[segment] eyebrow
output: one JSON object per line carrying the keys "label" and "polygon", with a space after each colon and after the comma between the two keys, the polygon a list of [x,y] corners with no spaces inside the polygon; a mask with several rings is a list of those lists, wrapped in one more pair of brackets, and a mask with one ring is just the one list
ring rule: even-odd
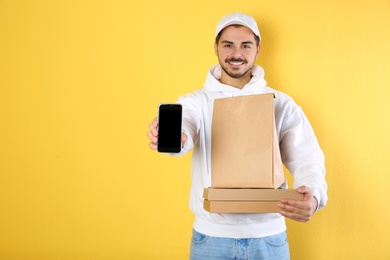
{"label": "eyebrow", "polygon": [[[253,44],[251,45],[255,44],[251,41],[245,41],[240,44]],[[223,41],[220,42],[223,43],[233,44],[233,42],[227,40],[223,40]]]}

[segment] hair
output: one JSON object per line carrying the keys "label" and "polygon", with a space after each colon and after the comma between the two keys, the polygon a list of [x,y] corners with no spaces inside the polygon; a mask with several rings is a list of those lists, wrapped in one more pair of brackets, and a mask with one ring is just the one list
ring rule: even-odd
{"label": "hair", "polygon": [[[219,32],[215,39],[215,43],[218,44],[219,41],[222,33],[225,29],[225,28],[230,27],[228,26],[226,27]],[[260,42],[260,37],[256,35],[253,33],[255,40],[257,46],[259,46]],[[240,27],[245,27],[242,25],[234,24],[236,25],[229,25],[232,26],[233,26],[237,28]]]}

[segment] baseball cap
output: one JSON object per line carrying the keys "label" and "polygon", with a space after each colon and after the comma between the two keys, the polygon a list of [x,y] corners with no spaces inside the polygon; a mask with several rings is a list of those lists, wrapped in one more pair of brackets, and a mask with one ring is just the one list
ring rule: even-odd
{"label": "baseball cap", "polygon": [[246,14],[236,12],[231,14],[227,15],[220,20],[217,26],[216,31],[215,37],[225,28],[228,26],[233,25],[241,25],[246,27],[252,30],[254,34],[258,36],[261,39],[260,33],[256,22],[252,17]]}

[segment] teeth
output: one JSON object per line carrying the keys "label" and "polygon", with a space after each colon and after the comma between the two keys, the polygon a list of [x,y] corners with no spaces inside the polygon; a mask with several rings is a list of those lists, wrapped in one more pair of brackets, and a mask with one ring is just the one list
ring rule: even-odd
{"label": "teeth", "polygon": [[244,63],[242,62],[230,62],[230,64],[235,65],[241,65]]}

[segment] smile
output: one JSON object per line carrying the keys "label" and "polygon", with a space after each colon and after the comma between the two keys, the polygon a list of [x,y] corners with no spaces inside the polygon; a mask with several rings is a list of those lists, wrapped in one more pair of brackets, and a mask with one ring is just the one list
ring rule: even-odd
{"label": "smile", "polygon": [[246,62],[242,61],[228,61],[228,63],[234,66],[239,66],[244,64]]}

